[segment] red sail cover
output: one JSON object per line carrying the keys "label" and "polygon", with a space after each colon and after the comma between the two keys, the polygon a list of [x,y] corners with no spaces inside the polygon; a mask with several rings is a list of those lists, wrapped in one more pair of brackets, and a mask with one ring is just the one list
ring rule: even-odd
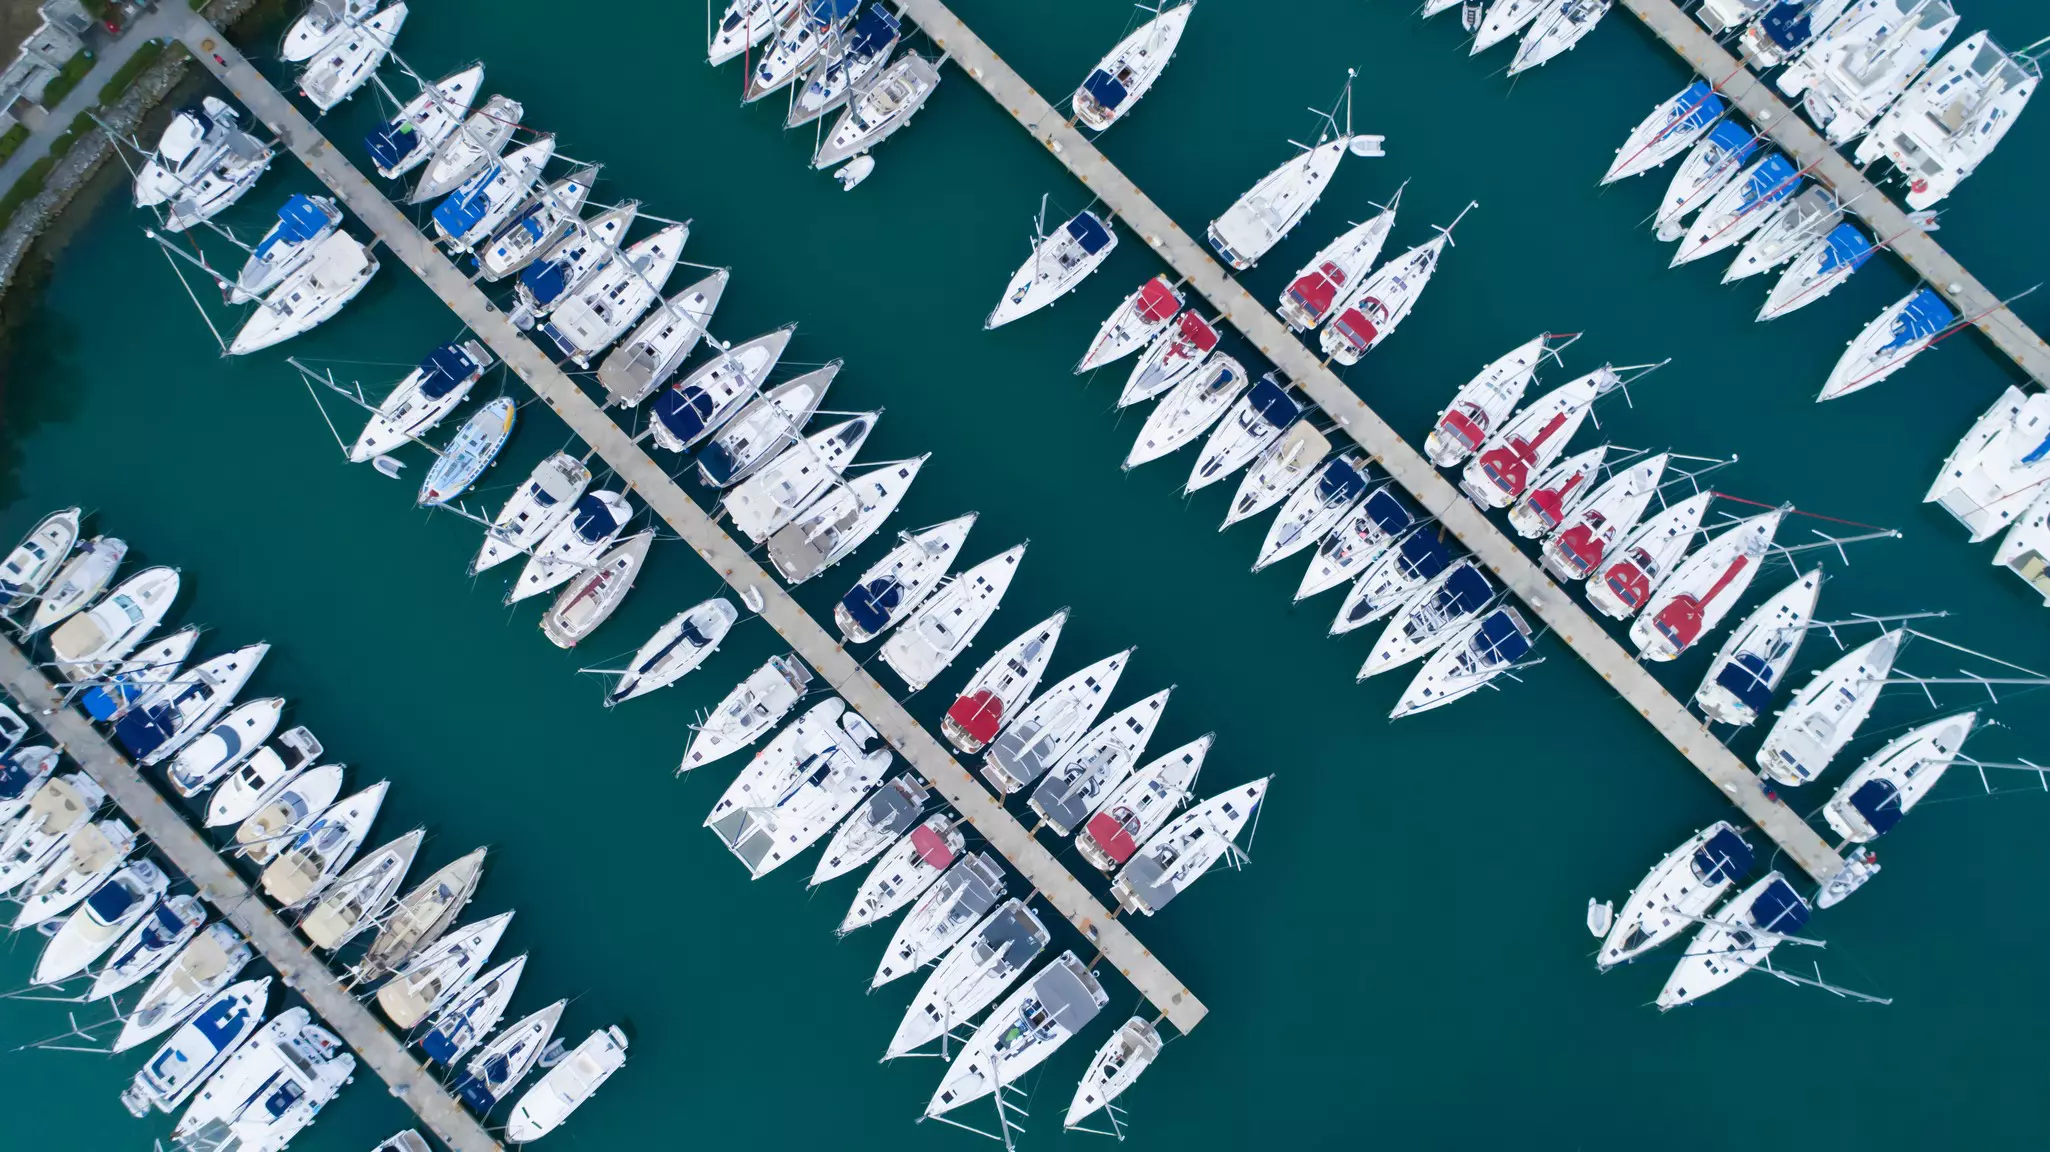
{"label": "red sail cover", "polygon": [[1586,477],[1586,473],[1576,472],[1563,487],[1555,489],[1541,489],[1531,495],[1530,502],[1548,528],[1556,528],[1563,518],[1563,506],[1565,501]]}
{"label": "red sail cover", "polygon": [[1341,337],[1345,339],[1355,352],[1364,352],[1372,343],[1378,332],[1374,324],[1357,308],[1348,308],[1342,312],[1334,323],[1334,327]]}
{"label": "red sail cover", "polygon": [[1750,557],[1740,555],[1700,599],[1687,595],[1679,596],[1658,613],[1654,624],[1678,650],[1684,651],[1698,638],[1702,630],[1707,605],[1712,601],[1749,565]]}
{"label": "red sail cover", "polygon": [[1345,282],[1345,272],[1332,262],[1325,262],[1318,269],[1295,280],[1288,290],[1289,295],[1302,306],[1313,321],[1321,318],[1334,302],[1337,291]]}
{"label": "red sail cover", "polygon": [[1543,444],[1567,420],[1566,413],[1556,413],[1536,437],[1528,441],[1512,437],[1507,444],[1483,454],[1480,459],[1483,471],[1499,490],[1512,497],[1520,495],[1529,482],[1529,466],[1536,458]]}
{"label": "red sail cover", "polygon": [[1464,446],[1467,451],[1474,451],[1485,440],[1487,433],[1485,428],[1464,409],[1456,408],[1447,412],[1439,427],[1440,432]]}
{"label": "red sail cover", "polygon": [[1642,606],[1650,591],[1650,580],[1632,557],[1618,562],[1605,572],[1603,582],[1625,607],[1627,612],[1633,612]]}
{"label": "red sail cover", "polygon": [[986,689],[960,698],[948,709],[947,717],[979,744],[986,744],[995,737],[1001,726],[1004,713],[1004,702],[995,694]]}
{"label": "red sail cover", "polygon": [[1106,813],[1099,813],[1088,820],[1083,833],[1096,843],[1115,864],[1123,864],[1133,853],[1138,845],[1125,825]]}
{"label": "red sail cover", "polygon": [[935,869],[944,869],[952,863],[954,856],[942,836],[925,824],[921,824],[910,833],[915,850],[924,862]]}
{"label": "red sail cover", "polygon": [[1182,341],[1205,353],[1215,348],[1219,339],[1217,331],[1205,320],[1191,312],[1182,317],[1180,323],[1180,333]]}
{"label": "red sail cover", "polygon": [[1581,522],[1563,532],[1555,543],[1554,556],[1576,576],[1582,576],[1599,565],[1606,550],[1605,544],[1597,538],[1595,526]]}
{"label": "red sail cover", "polygon": [[1147,323],[1156,324],[1164,322],[1182,307],[1183,299],[1168,283],[1164,277],[1157,276],[1143,285],[1138,294],[1138,313]]}

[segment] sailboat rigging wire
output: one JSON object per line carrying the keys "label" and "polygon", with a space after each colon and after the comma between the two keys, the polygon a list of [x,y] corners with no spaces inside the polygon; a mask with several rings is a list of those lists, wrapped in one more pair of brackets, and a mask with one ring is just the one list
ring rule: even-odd
{"label": "sailboat rigging wire", "polygon": [[[1806,511],[1797,508],[1787,507],[1788,514],[1808,517],[1872,531],[1900,535],[1898,530]],[[1712,495],[1738,503],[1763,508],[1776,508],[1781,506],[1738,497],[1719,490],[1712,490]]]}

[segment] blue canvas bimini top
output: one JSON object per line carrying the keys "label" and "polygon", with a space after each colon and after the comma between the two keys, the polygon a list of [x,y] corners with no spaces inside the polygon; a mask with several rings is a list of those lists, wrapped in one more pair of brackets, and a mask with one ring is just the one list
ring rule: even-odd
{"label": "blue canvas bimini top", "polygon": [[1384,486],[1365,500],[1365,512],[1384,534],[1390,536],[1409,527],[1414,521],[1414,516],[1409,509],[1390,487]]}
{"label": "blue canvas bimini top", "polygon": [[408,120],[384,122],[365,136],[364,144],[375,167],[389,169],[417,149],[422,141],[413,123]]}
{"label": "blue canvas bimini top", "polygon": [[1850,798],[1851,806],[1864,816],[1876,834],[1884,834],[1897,824],[1903,815],[1899,794],[1891,780],[1873,779],[1861,786]]}
{"label": "blue canvas bimini top", "polygon": [[1318,495],[1321,501],[1327,505],[1346,503],[1357,497],[1366,486],[1366,479],[1349,459],[1340,458],[1331,462],[1319,478]]}
{"label": "blue canvas bimini top", "polygon": [[1893,336],[1882,350],[1898,349],[1910,343],[1932,337],[1955,322],[1958,317],[1934,289],[1925,286],[1916,292],[1894,322]]}
{"label": "blue canvas bimini top", "polygon": [[1287,390],[1269,376],[1263,377],[1253,385],[1248,395],[1251,406],[1265,422],[1274,427],[1281,427],[1301,413],[1301,405],[1288,395]]}
{"label": "blue canvas bimini top", "polygon": [[1797,191],[1800,182],[1794,165],[1783,155],[1776,152],[1769,155],[1752,169],[1744,199],[1747,204],[1774,203]]}
{"label": "blue canvas bimini top", "polygon": [[1821,272],[1830,273],[1847,266],[1846,274],[1862,265],[1872,255],[1874,248],[1869,238],[1853,225],[1846,223],[1837,226],[1825,239],[1825,249],[1821,264]]}
{"label": "blue canvas bimini top", "polygon": [[686,391],[672,388],[664,391],[657,399],[653,407],[654,416],[679,440],[687,446],[704,433],[706,425],[716,408],[711,398],[701,387],[693,386]]}
{"label": "blue canvas bimini top", "polygon": [[1677,103],[1677,109],[1689,109],[1681,123],[1690,129],[1704,128],[1721,116],[1726,108],[1723,101],[1706,81],[1698,80],[1680,94]]}
{"label": "blue canvas bimini top", "polygon": [[1464,616],[1480,610],[1493,595],[1493,586],[1476,565],[1469,564],[1450,575],[1437,598],[1448,614]]}
{"label": "blue canvas bimini top", "polygon": [[1069,221],[1065,229],[1087,253],[1094,254],[1104,249],[1112,240],[1104,224],[1092,213],[1085,211]]}
{"label": "blue canvas bimini top", "polygon": [[1738,163],[1747,160],[1759,145],[1755,135],[1743,126],[1731,120],[1723,120],[1710,130],[1705,142],[1726,154],[1735,156]]}
{"label": "blue canvas bimini top", "polygon": [[265,260],[276,247],[287,244],[301,244],[318,236],[331,225],[332,219],[325,208],[308,196],[295,193],[278,211],[279,223],[256,247],[254,254],[258,260]]}
{"label": "blue canvas bimini top", "polygon": [[885,576],[864,584],[858,584],[843,596],[842,603],[849,615],[862,630],[872,634],[887,626],[895,609],[901,605],[903,597],[902,584],[892,576]]}
{"label": "blue canvas bimini top", "polygon": [[1102,69],[1095,69],[1084,81],[1084,89],[1097,104],[1107,110],[1115,109],[1128,97],[1128,91],[1123,85]]}
{"label": "blue canvas bimini top", "polygon": [[1754,849],[1733,830],[1726,827],[1719,830],[1693,855],[1694,870],[1704,883],[1733,882],[1749,874],[1755,862]]}
{"label": "blue canvas bimini top", "polygon": [[1814,30],[1810,16],[1816,0],[1782,0],[1764,13],[1759,22],[1764,35],[1784,52],[1802,46],[1813,36]]}
{"label": "blue canvas bimini top", "polygon": [[1399,549],[1402,558],[1397,563],[1413,579],[1427,580],[1442,572],[1452,559],[1449,546],[1432,532],[1418,530],[1405,539]]}
{"label": "blue canvas bimini top", "polygon": [[555,300],[567,287],[566,268],[567,258],[560,261],[549,261],[532,264],[522,270],[519,277],[521,284],[526,286],[537,303],[546,304]]}
{"label": "blue canvas bimini top", "polygon": [[463,348],[452,342],[437,347],[419,366],[422,377],[420,391],[429,398],[436,399],[446,395],[477,372],[480,367]]}
{"label": "blue canvas bimini top", "polygon": [[612,510],[594,492],[580,498],[572,513],[576,532],[586,541],[599,541],[616,526]]}
{"label": "blue canvas bimini top", "polygon": [[1481,621],[1474,644],[1482,652],[1488,654],[1491,664],[1508,664],[1522,658],[1531,648],[1529,637],[1517,625],[1508,608],[1501,608]]}
{"label": "blue canvas bimini top", "polygon": [[1774,674],[1764,657],[1756,653],[1740,652],[1717,673],[1715,682],[1727,690],[1743,705],[1756,713],[1761,713],[1770,702],[1775,688]]}
{"label": "blue canvas bimini top", "polygon": [[1807,924],[1811,911],[1784,879],[1777,879],[1754,898],[1749,915],[1750,921],[1759,928],[1783,935],[1796,933]]}

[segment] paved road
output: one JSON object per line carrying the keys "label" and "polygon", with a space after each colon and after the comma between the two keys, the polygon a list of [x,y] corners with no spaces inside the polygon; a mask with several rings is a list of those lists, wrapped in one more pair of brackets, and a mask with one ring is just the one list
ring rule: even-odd
{"label": "paved road", "polygon": [[93,68],[57,105],[49,109],[45,120],[4,163],[0,163],[0,193],[8,191],[32,163],[46,155],[51,143],[67,129],[80,113],[98,105],[100,92],[113,76],[149,39],[173,39],[189,15],[182,0],[164,0],[168,6],[147,12],[126,28],[119,38],[102,47]]}
{"label": "paved road", "polygon": [[307,119],[204,20],[194,15],[180,32],[197,59],[217,76],[429,287],[736,591],[756,589],[764,596],[763,618],[966,818],[968,822],[1184,1034],[1208,1012],[1202,1003],[1037,840],[830,635],[783,591],[782,587],[669,478],[665,470],[515,327],[347,158],[336,152]]}

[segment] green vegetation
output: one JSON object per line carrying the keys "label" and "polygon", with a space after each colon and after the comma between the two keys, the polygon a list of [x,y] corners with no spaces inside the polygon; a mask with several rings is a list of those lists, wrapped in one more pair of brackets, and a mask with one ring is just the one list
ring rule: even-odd
{"label": "green vegetation", "polygon": [[37,195],[43,190],[49,174],[58,157],[54,154],[37,159],[4,195],[0,195],[0,228],[4,228],[20,205]]}
{"label": "green vegetation", "polygon": [[63,65],[58,75],[49,82],[45,89],[40,104],[46,108],[53,107],[74,89],[79,82],[93,67],[94,59],[89,50],[82,50]]}
{"label": "green vegetation", "polygon": [[3,162],[12,155],[31,134],[26,125],[16,123],[0,136],[0,162]]}
{"label": "green vegetation", "polygon": [[194,11],[200,11],[204,9],[209,0],[189,0],[189,7]]}
{"label": "green vegetation", "polygon": [[80,0],[81,5],[92,18],[97,21],[102,21],[106,18],[109,7],[108,0]]}
{"label": "green vegetation", "polygon": [[121,66],[101,90],[99,100],[102,105],[111,105],[123,96],[145,70],[162,56],[166,49],[165,41],[153,39],[140,46],[132,57]]}

